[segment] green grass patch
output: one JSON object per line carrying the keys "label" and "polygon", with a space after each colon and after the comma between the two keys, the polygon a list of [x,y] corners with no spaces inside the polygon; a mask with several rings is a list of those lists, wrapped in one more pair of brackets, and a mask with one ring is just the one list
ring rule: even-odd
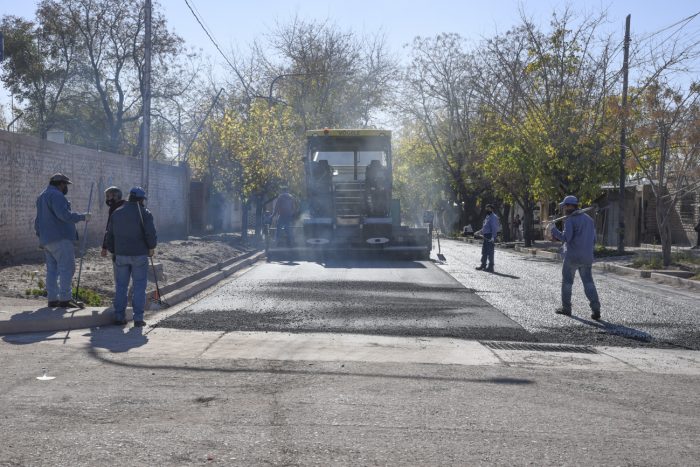
{"label": "green grass patch", "polygon": [[663,262],[661,256],[644,256],[635,258],[632,262],[632,266],[637,269],[652,270],[663,269]]}
{"label": "green grass patch", "polygon": [[46,289],[42,288],[29,288],[25,290],[25,295],[29,297],[46,297],[47,293]]}
{"label": "green grass patch", "polygon": [[[92,290],[81,287],[80,292],[78,299],[84,303],[89,306],[102,306],[103,302],[103,297],[98,293]],[[76,288],[72,288],[72,293],[75,298],[76,295]]]}
{"label": "green grass patch", "polygon": [[618,249],[609,248],[605,246],[600,244],[596,244],[594,248],[594,257],[598,258],[605,257],[626,256],[630,255],[630,251],[621,253],[616,250]]}

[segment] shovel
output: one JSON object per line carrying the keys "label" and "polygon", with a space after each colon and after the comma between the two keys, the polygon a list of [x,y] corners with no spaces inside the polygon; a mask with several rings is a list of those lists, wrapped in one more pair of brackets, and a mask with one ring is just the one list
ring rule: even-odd
{"label": "shovel", "polygon": [[446,257],[441,253],[440,238],[440,232],[438,229],[436,232],[437,237],[438,249],[438,251],[437,256],[440,261],[444,262],[446,261]]}
{"label": "shovel", "polygon": [[[169,305],[162,299],[159,286],[157,277],[157,273],[155,267],[152,256],[150,256],[150,261],[152,268],[156,289],[155,294],[150,297],[151,302],[157,304],[163,308],[167,308]],[[137,206],[141,222],[142,232],[144,235],[144,241],[145,239],[145,227],[143,219],[143,215],[141,211],[141,207],[137,202]]]}
{"label": "shovel", "polygon": [[151,302],[159,305],[160,307],[165,308],[169,307],[169,304],[162,299],[154,263],[152,257],[150,257],[150,261],[152,268],[155,283],[156,287],[156,291],[154,295],[151,296]]}

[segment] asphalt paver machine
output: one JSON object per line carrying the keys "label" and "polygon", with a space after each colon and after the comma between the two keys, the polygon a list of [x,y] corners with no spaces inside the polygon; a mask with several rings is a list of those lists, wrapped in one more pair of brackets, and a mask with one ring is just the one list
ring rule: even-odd
{"label": "asphalt paver machine", "polygon": [[306,196],[302,203],[304,210],[292,232],[292,239],[289,243],[286,238],[276,239],[274,229],[270,233],[267,245],[268,258],[273,259],[293,256],[302,259],[331,255],[345,256],[378,255],[415,259],[428,259],[431,248],[430,227],[409,227],[401,224],[400,201],[392,198],[392,169],[391,132],[386,130],[362,129],[324,129],[308,131],[306,135],[306,151],[304,161]]}

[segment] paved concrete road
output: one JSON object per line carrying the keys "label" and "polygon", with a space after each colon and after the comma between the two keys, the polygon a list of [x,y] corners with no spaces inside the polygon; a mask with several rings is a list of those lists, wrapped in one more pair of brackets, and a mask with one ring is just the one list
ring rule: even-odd
{"label": "paved concrete road", "polygon": [[[263,356],[267,351],[263,333],[257,333],[258,345],[250,344],[251,335],[158,329],[143,335],[141,329],[109,327],[102,329],[5,337],[0,343],[0,429],[0,465],[293,465],[693,465],[700,456],[700,407],[697,402],[698,374],[647,373],[609,357],[606,363],[592,355],[606,370],[578,370],[539,364],[537,358],[510,365],[488,353],[470,361],[470,354],[483,354],[476,342],[430,338],[422,354],[415,345],[423,339],[349,336],[342,339],[347,352],[377,344],[371,363],[344,358],[337,347],[334,361],[241,360],[240,346]],[[431,359],[437,345],[444,350],[451,345],[462,352],[463,364],[411,363],[411,349]],[[309,351],[309,343],[298,345],[275,333],[271,347],[281,348],[276,342],[284,339],[289,354],[299,356]],[[46,366],[54,381],[36,380]],[[659,355],[674,351],[648,350]],[[334,337],[326,334],[326,347]]]}
{"label": "paved concrete road", "polygon": [[499,250],[495,253],[496,275],[474,270],[480,261],[480,246],[447,240],[441,243],[447,260],[441,267],[468,288],[523,327],[538,341],[578,344],[668,347],[700,349],[700,293],[654,283],[648,280],[627,277],[594,270],[594,277],[602,305],[602,322],[590,321],[590,312],[578,275],[574,284],[573,299],[573,318],[554,315],[554,309],[560,305],[561,263],[522,255],[518,253]]}
{"label": "paved concrete road", "polygon": [[161,322],[159,326],[196,330],[251,331],[259,330],[305,332],[356,332],[368,334],[442,336],[478,339],[531,340],[529,334],[520,326],[430,262],[392,261],[361,262],[353,261],[335,261],[322,264],[305,262],[262,264],[236,280],[225,283],[214,293],[177,314]]}

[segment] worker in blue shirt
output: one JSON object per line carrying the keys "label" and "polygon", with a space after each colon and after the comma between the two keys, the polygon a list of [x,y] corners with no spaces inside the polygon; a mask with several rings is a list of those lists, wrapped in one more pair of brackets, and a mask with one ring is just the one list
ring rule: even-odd
{"label": "worker in blue shirt", "polygon": [[481,263],[480,267],[476,267],[477,270],[483,270],[489,272],[494,272],[495,240],[500,227],[500,223],[498,217],[493,211],[493,206],[490,204],[486,204],[485,209],[487,214],[483,222],[482,230],[476,233],[483,236]]}
{"label": "worker in blue shirt", "polygon": [[569,195],[560,203],[565,215],[569,216],[564,223],[564,231],[559,231],[553,224],[550,226],[552,237],[563,242],[564,259],[562,269],[562,287],[561,292],[562,306],[555,311],[558,314],[571,315],[571,301],[572,289],[576,271],[578,271],[582,280],[585,294],[589,301],[592,312],[591,318],[599,321],[601,307],[597,291],[592,276],[592,267],[596,237],[594,222],[589,216],[579,210],[579,202],[575,196]]}
{"label": "worker in blue shirt", "polygon": [[75,269],[75,253],[74,246],[77,239],[76,223],[89,220],[91,213],[77,213],[72,211],[70,202],[66,197],[68,190],[68,185],[72,183],[68,177],[61,173],[56,173],[50,178],[49,185],[39,196],[36,201],[35,233],[39,239],[40,246],[44,251],[46,263],[46,288],[48,297],[48,306],[54,308],[82,308],[82,303],[72,300],[72,280]]}

